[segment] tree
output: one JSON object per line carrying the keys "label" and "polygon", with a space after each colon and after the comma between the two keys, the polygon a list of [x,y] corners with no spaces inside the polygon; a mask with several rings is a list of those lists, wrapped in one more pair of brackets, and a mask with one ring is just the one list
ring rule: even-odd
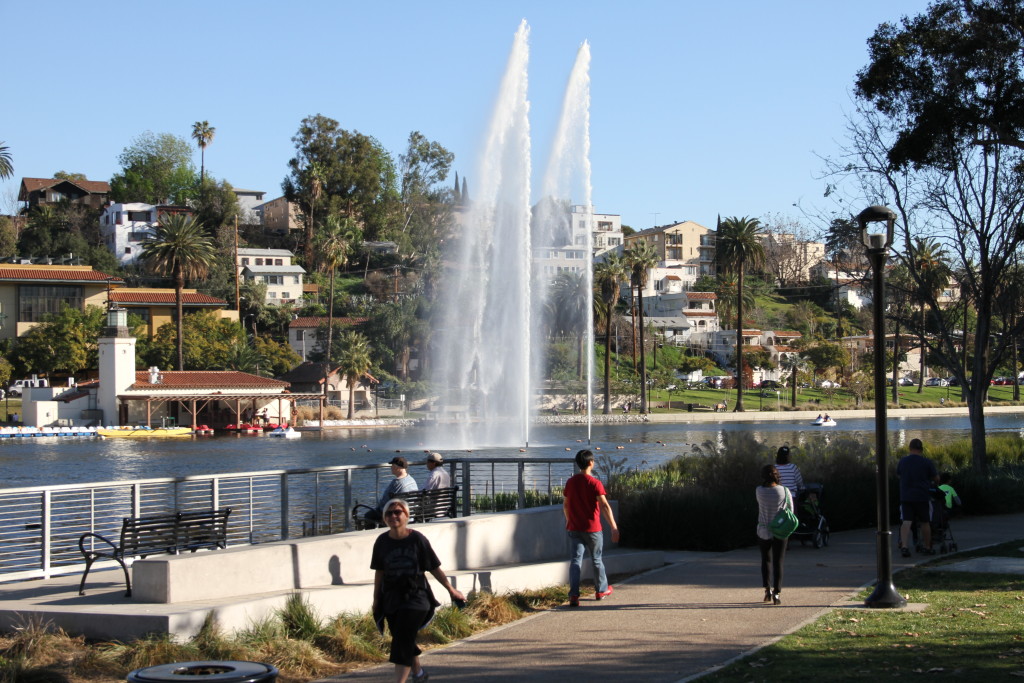
{"label": "tree", "polygon": [[87,180],[86,174],[74,172],[68,172],[63,170],[59,170],[53,174],[52,178],[67,180],[74,182],[84,181]]}
{"label": "tree", "polygon": [[764,248],[760,239],[761,231],[758,219],[730,217],[722,221],[716,240],[717,257],[725,270],[737,275],[737,341],[736,346],[737,368],[737,400],[734,412],[743,412],[743,379],[742,375],[743,359],[743,303],[744,275],[746,267],[758,268],[763,265],[765,257]]}
{"label": "tree", "polygon": [[308,219],[306,245],[311,248],[313,237],[312,232],[319,216],[337,213],[353,220],[369,239],[380,239],[386,236],[397,196],[397,183],[394,163],[390,155],[376,139],[357,132],[341,129],[337,121],[321,115],[304,118],[292,139],[297,153],[288,162],[289,174],[282,183],[282,189],[288,201],[297,202]]}
{"label": "tree", "polygon": [[3,141],[0,141],[0,179],[5,179],[9,178],[13,175],[14,171],[12,156],[8,147]]}
{"label": "tree", "polygon": [[141,261],[154,272],[173,279],[175,291],[177,342],[177,370],[184,370],[183,339],[183,318],[182,295],[186,280],[203,277],[214,262],[216,255],[213,244],[200,225],[192,217],[179,214],[164,214],[153,235],[143,240]]}
{"label": "tree", "polygon": [[816,371],[826,371],[832,369],[839,370],[850,363],[849,352],[839,344],[824,342],[806,349],[800,353],[801,358],[813,366]]}
{"label": "tree", "polygon": [[576,377],[581,380],[584,375],[585,342],[587,331],[587,318],[588,308],[591,304],[591,293],[588,289],[586,274],[581,272],[561,271],[557,276],[551,287],[548,298],[548,315],[553,336],[562,335],[576,339]]}
{"label": "tree", "polygon": [[23,367],[26,372],[36,373],[65,372],[72,374],[98,366],[98,338],[105,321],[105,313],[101,307],[89,306],[83,311],[71,306],[64,306],[59,313],[49,317],[31,329],[19,338],[13,353],[15,363]]}
{"label": "tree", "polygon": [[[244,330],[232,320],[220,317],[219,311],[201,310],[185,315],[182,321],[182,345],[185,370],[220,370],[246,359],[234,358],[238,346],[248,344]],[[140,338],[138,343],[139,351],[138,356],[142,363],[141,367],[173,367],[178,353],[178,325],[173,321],[160,326],[151,339]]]}
{"label": "tree", "polygon": [[156,135],[148,131],[135,138],[122,152],[118,159],[122,171],[112,177],[110,199],[115,202],[142,202],[156,205],[170,203],[184,205],[193,194],[196,186],[191,146],[186,140],[168,133]]}
{"label": "tree", "polygon": [[630,249],[625,251],[625,258],[631,273],[631,286],[637,288],[640,344],[640,377],[641,381],[640,412],[647,413],[647,373],[644,334],[643,290],[647,284],[650,269],[654,267],[658,262],[657,254],[653,246],[645,240],[637,240]]}
{"label": "tree", "polygon": [[200,190],[194,202],[196,220],[204,226],[209,234],[213,234],[222,226],[233,225],[235,219],[241,211],[237,196],[230,183],[209,177],[200,182]]}
{"label": "tree", "polygon": [[327,272],[330,282],[330,287],[328,311],[328,335],[326,348],[330,350],[332,346],[336,270],[345,264],[350,244],[354,237],[354,224],[352,220],[332,214],[328,217],[324,231],[320,237],[318,250],[321,255],[321,259],[327,267]]}
{"label": "tree", "polygon": [[611,350],[612,323],[615,316],[615,307],[620,298],[620,286],[628,277],[627,266],[622,258],[614,254],[606,254],[603,261],[594,265],[594,283],[597,294],[594,298],[595,302],[595,309],[599,303],[600,318],[604,321],[605,336],[604,345],[604,382],[603,387],[604,399],[603,414],[611,414]]}
{"label": "tree", "polygon": [[401,233],[405,248],[403,252],[414,258],[424,252],[439,252],[446,240],[450,229],[453,204],[453,191],[443,185],[455,156],[439,143],[429,140],[418,131],[409,134],[407,151],[399,157],[399,165],[401,208],[403,213]]}
{"label": "tree", "polygon": [[9,217],[5,216],[0,216],[0,258],[6,258],[16,255],[17,251],[17,232],[13,223]]}
{"label": "tree", "polygon": [[789,353],[780,359],[780,363],[783,371],[789,373],[791,377],[790,381],[791,397],[791,406],[795,408],[797,403],[798,373],[806,370],[807,362],[799,354],[793,353]]}
{"label": "tree", "polygon": [[339,371],[345,376],[349,391],[347,419],[354,419],[354,395],[356,384],[371,369],[371,348],[368,339],[356,331],[347,331],[340,336],[342,349],[339,359]]}
{"label": "tree", "polygon": [[943,248],[937,241],[931,238],[917,238],[912,244],[908,258],[920,273],[918,284],[918,300],[920,313],[919,336],[919,346],[921,354],[920,374],[918,388],[918,393],[922,393],[926,374],[928,351],[927,326],[927,307],[930,302],[936,302],[941,293],[949,284],[950,274]]}
{"label": "tree", "polygon": [[[960,289],[977,314],[974,333],[974,353],[965,369],[957,360],[961,338],[951,316],[943,316],[935,305],[936,341],[929,353],[960,380],[971,419],[972,462],[976,470],[984,474],[988,466],[984,406],[987,385],[1019,329],[995,338],[995,300],[999,279],[1013,263],[1024,239],[1024,178],[1021,173],[1024,124],[1024,35],[1020,30],[1021,2],[1014,0],[940,0],[916,17],[904,18],[900,25],[881,24],[869,41],[870,62],[856,77],[857,119],[851,122],[849,147],[844,158],[833,162],[838,176],[853,176],[860,196],[870,196],[870,203],[886,203],[897,212],[902,243],[910,244],[914,236],[931,236],[941,241],[951,259],[952,270],[964,274]],[[911,268],[911,277],[919,282],[921,275]]]}
{"label": "tree", "polygon": [[208,121],[194,122],[192,132],[192,137],[196,142],[201,151],[201,169],[200,182],[202,186],[205,176],[205,150],[208,145],[212,143],[215,135],[215,128],[209,125]]}

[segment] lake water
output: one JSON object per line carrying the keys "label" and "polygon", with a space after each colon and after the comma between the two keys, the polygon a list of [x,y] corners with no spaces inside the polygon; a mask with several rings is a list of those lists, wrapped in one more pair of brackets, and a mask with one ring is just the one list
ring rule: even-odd
{"label": "lake water", "polygon": [[[252,471],[386,463],[398,452],[413,462],[423,462],[425,451],[438,450],[450,458],[542,457],[553,458],[568,457],[587,444],[585,425],[535,426],[530,447],[521,453],[519,447],[449,451],[435,434],[420,427],[340,430],[303,433],[302,439],[284,440],[263,435],[248,436],[236,435],[174,439],[137,440],[80,438],[60,439],[0,439],[0,488],[86,483]],[[874,443],[874,419],[869,414],[863,418],[841,420],[838,426],[824,429],[793,421],[744,423],[616,424],[593,425],[591,447],[627,460],[627,467],[650,468],[692,449],[692,445],[717,440],[724,432],[747,431],[771,446],[802,443],[808,439],[841,434]],[[890,418],[889,423],[891,443],[900,446],[916,436],[932,444],[969,437],[970,430],[967,416],[918,418]],[[1024,435],[1024,424],[1020,415],[1003,414],[986,417],[987,433],[1011,432]],[[412,474],[422,476],[426,469],[415,467]]]}

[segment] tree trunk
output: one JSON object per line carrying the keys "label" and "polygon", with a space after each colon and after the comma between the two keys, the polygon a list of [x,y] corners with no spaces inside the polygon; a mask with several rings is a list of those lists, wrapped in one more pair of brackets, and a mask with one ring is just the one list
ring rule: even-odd
{"label": "tree trunk", "polygon": [[610,359],[610,348],[612,321],[613,316],[610,308],[606,317],[605,343],[604,366],[604,401],[603,414],[611,414],[610,393],[610,369],[611,364]]}
{"label": "tree trunk", "polygon": [[735,358],[736,364],[736,373],[737,401],[733,412],[743,412],[743,336],[742,332],[743,326],[743,262],[739,263],[737,283],[737,337]]}
{"label": "tree trunk", "polygon": [[924,303],[921,304],[921,321],[920,350],[921,354],[920,375],[917,394],[923,393],[923,389],[925,380],[927,351],[925,336],[926,313]]}
{"label": "tree trunk", "polygon": [[175,268],[175,300],[177,320],[176,324],[177,358],[177,370],[181,371],[184,370],[183,361],[183,305],[182,301],[185,282],[180,266]]}
{"label": "tree trunk", "polygon": [[647,372],[645,350],[643,297],[641,284],[638,288],[639,325],[640,349],[641,389],[641,398],[640,411],[642,415],[648,413],[647,388]]}
{"label": "tree trunk", "polygon": [[899,405],[899,380],[898,373],[899,369],[900,333],[900,326],[898,321],[894,321],[894,343],[893,362],[892,377],[893,381],[892,398],[893,403],[897,408]]}
{"label": "tree trunk", "polygon": [[348,404],[347,419],[352,420],[354,417],[354,399],[355,383],[359,380],[356,378],[348,377],[349,389],[349,397]]}

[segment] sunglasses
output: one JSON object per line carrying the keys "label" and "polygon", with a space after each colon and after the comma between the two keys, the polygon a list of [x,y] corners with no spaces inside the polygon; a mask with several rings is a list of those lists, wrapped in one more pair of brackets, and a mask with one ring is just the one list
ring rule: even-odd
{"label": "sunglasses", "polygon": [[403,508],[395,508],[397,509],[392,509],[385,512],[385,516],[391,516],[400,515],[405,512]]}

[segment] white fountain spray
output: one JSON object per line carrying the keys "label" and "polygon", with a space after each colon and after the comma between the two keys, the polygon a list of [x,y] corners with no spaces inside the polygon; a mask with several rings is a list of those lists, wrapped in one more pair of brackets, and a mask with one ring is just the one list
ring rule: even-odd
{"label": "white fountain spray", "polygon": [[[584,313],[586,336],[586,392],[587,438],[589,444],[591,435],[594,364],[593,309],[592,297],[593,287],[593,213],[590,156],[590,75],[590,45],[585,41],[580,47],[566,87],[558,125],[542,186],[542,197],[551,201],[541,201],[540,216],[535,216],[535,239],[539,245],[556,245],[562,222],[545,213],[578,203],[582,205],[584,211],[571,214],[567,244],[574,247],[585,246],[585,257],[581,262],[585,291],[580,293],[583,299],[576,304]],[[544,294],[535,299],[547,302],[546,285],[551,277],[538,272],[536,279]],[[582,245],[576,240],[582,237]]]}
{"label": "white fountain spray", "polygon": [[530,402],[533,392],[530,380],[531,324],[530,317],[530,138],[527,91],[528,42],[529,28],[524,19],[517,31],[489,128],[489,132],[479,164],[480,171],[470,209],[461,219],[457,261],[447,274],[442,324],[437,336],[436,379],[445,392],[441,397],[442,419],[455,421],[445,426],[443,438],[453,446],[472,447],[527,443],[529,439]]}

